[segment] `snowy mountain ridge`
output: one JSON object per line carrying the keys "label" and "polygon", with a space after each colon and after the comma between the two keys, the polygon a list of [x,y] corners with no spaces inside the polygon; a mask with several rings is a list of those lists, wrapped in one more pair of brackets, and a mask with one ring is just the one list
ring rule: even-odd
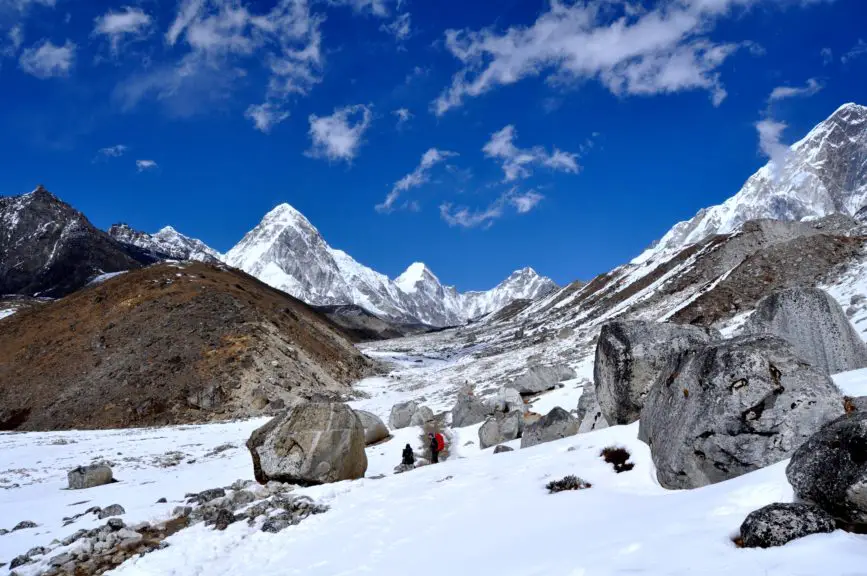
{"label": "snowy mountain ridge", "polygon": [[178,260],[192,260],[213,263],[222,261],[223,256],[200,240],[183,235],[171,226],[166,226],[153,235],[135,230],[124,223],[113,224],[109,230],[109,235],[119,242],[137,247],[154,254],[161,255]]}
{"label": "snowy mountain ridge", "polygon": [[820,218],[838,211],[852,216],[867,204],[867,107],[849,102],[840,107],[827,119],[816,126],[801,140],[792,145],[782,167],[771,161],[749,178],[741,190],[722,204],[702,209],[690,220],[678,223],[653,246],[636,258],[632,263],[642,263],[659,252],[670,252],[699,241],[710,235],[733,232],[746,221],[763,218],[795,221]]}
{"label": "snowy mountain ridge", "polygon": [[457,325],[494,311],[517,299],[533,299],[548,293],[557,287],[551,280],[540,276],[530,268],[515,272],[506,281],[489,291],[460,293],[454,287],[442,285],[438,278],[422,263],[416,261],[394,280],[359,263],[344,251],[331,247],[309,220],[293,207],[284,203],[271,210],[253,230],[225,255],[226,263],[245,271],[266,283],[313,305],[356,304],[381,317],[401,322],[422,323],[434,326]]}

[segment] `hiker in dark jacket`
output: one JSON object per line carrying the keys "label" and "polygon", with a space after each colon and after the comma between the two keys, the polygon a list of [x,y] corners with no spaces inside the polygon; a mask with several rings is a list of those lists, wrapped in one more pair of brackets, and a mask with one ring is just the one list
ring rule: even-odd
{"label": "hiker in dark jacket", "polygon": [[410,445],[411,444],[407,444],[402,453],[402,463],[404,466],[411,467],[414,465],[415,457],[412,449]]}
{"label": "hiker in dark jacket", "polygon": [[430,443],[429,447],[431,452],[431,463],[438,463],[439,451],[439,444],[436,438],[433,433],[429,434]]}

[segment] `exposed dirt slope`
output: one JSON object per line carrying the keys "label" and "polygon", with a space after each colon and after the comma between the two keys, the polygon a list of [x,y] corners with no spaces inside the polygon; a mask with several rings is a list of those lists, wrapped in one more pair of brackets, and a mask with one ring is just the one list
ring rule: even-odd
{"label": "exposed dirt slope", "polygon": [[299,301],[269,287],[242,272],[220,266],[192,263],[188,264],[162,264],[124,274],[99,285],[89,287],[53,303],[19,312],[0,321],[0,429],[44,430],[70,428],[95,428],[178,423],[257,414],[272,410],[299,397],[338,396],[349,392],[349,383],[373,370],[373,364],[362,356],[334,324]]}

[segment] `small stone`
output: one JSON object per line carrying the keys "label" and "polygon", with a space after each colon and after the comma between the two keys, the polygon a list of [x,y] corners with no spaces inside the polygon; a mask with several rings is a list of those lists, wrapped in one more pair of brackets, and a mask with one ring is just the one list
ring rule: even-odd
{"label": "small stone", "polygon": [[33,556],[42,555],[46,554],[49,551],[45,547],[37,546],[28,551],[26,555],[27,556],[32,558]]}
{"label": "small stone", "polygon": [[108,520],[107,525],[111,530],[116,531],[121,530],[125,525],[124,521],[119,518],[112,518]]}
{"label": "small stone", "polygon": [[64,546],[68,546],[71,544],[84,537],[88,534],[88,531],[83,529],[77,531],[59,542]]}
{"label": "small stone", "polygon": [[98,512],[98,518],[103,519],[108,518],[113,516],[117,516],[125,514],[125,509],[121,505],[117,504],[113,504],[104,508]]}
{"label": "small stone", "polygon": [[203,491],[190,497],[190,500],[194,501],[200,504],[203,504],[212,500],[223,497],[227,494],[223,488],[215,488]]}
{"label": "small stone", "polygon": [[504,445],[499,445],[494,448],[493,453],[496,454],[514,451],[514,449],[508,446]]}
{"label": "small stone", "polygon": [[244,489],[256,483],[252,480],[247,480],[239,479],[234,482],[229,488],[232,490],[239,491]]}
{"label": "small stone", "polygon": [[231,511],[224,509],[220,509],[217,513],[216,517],[214,521],[214,526],[216,530],[224,531],[230,524],[234,523],[237,519]]}
{"label": "small stone", "polygon": [[31,562],[31,559],[26,555],[19,555],[10,562],[10,568],[13,569]]}
{"label": "small stone", "polygon": [[73,556],[69,553],[63,553],[58,555],[51,558],[48,562],[53,566],[62,566],[67,563],[73,561]]}
{"label": "small stone", "polygon": [[163,503],[167,503],[167,499],[163,497],[156,501],[157,504]]}
{"label": "small stone", "polygon": [[192,511],[192,507],[188,506],[179,506],[174,508],[173,512],[173,516],[180,517],[188,517]]}
{"label": "small stone", "polygon": [[262,526],[261,531],[269,533],[277,533],[290,526],[293,524],[293,520],[290,514],[285,513],[274,516],[272,516],[266,519]]}
{"label": "small stone", "polygon": [[36,528],[37,524],[31,521],[22,521],[17,524],[12,530],[14,532],[19,530],[26,529]]}

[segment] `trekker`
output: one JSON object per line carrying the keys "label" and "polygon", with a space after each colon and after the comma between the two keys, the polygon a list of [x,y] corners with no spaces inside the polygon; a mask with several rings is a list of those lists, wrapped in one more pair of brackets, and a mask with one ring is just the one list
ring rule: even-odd
{"label": "trekker", "polygon": [[436,434],[431,433],[429,434],[430,440],[430,447],[432,459],[431,458],[432,463],[438,463],[439,453],[444,450],[445,446],[444,438],[441,433],[437,432]]}
{"label": "trekker", "polygon": [[407,443],[402,453],[402,463],[404,466],[411,467],[414,465],[415,458],[411,445]]}

